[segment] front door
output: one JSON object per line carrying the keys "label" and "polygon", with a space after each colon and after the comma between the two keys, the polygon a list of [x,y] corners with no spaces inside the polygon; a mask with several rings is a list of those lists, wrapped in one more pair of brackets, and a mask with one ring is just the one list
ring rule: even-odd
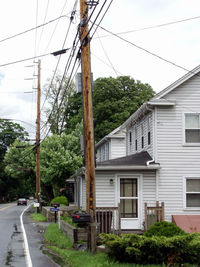
{"label": "front door", "polygon": [[119,178],[120,188],[119,192],[120,196],[119,197],[120,201],[120,205],[121,225],[121,229],[140,229],[140,218],[139,213],[140,207],[139,209],[140,203],[139,194],[140,190],[139,185],[139,179],[137,178]]}

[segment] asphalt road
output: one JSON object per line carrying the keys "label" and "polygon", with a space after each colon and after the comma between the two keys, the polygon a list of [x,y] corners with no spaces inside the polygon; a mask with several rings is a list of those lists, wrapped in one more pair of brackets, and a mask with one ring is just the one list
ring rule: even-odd
{"label": "asphalt road", "polygon": [[[43,240],[42,234],[43,234],[45,227],[45,223],[38,224],[33,222],[29,217],[29,210],[26,210],[22,217],[22,213],[28,206],[17,206],[15,202],[10,204],[0,204],[0,267],[4,267],[8,266],[15,267],[56,267],[60,266],[55,263],[47,256],[42,252]],[[26,245],[25,239],[27,239],[27,243]]]}

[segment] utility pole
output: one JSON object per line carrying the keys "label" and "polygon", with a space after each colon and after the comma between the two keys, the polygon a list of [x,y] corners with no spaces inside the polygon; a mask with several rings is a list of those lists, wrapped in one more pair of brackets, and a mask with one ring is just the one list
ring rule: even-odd
{"label": "utility pole", "polygon": [[87,4],[85,0],[80,0],[80,19],[81,17],[80,26],[81,55],[82,81],[83,109],[84,131],[85,153],[86,180],[86,212],[91,215],[91,223],[89,227],[88,242],[88,247],[94,254],[96,251],[96,204],[95,181],[95,175],[94,136],[93,118],[92,97],[91,73],[90,50],[90,39],[88,29],[88,8]]}
{"label": "utility pole", "polygon": [[40,68],[41,62],[42,61],[38,60],[38,84],[37,88],[38,92],[37,95],[37,118],[36,143],[36,197],[38,201],[39,205],[39,207],[37,207],[37,213],[41,212],[40,211],[40,175],[40,100],[41,96],[40,79]]}

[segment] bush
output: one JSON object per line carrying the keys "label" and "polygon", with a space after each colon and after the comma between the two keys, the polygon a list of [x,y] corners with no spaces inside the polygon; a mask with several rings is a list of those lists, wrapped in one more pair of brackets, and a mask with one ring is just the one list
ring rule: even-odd
{"label": "bush", "polygon": [[172,237],[158,236],[155,235],[151,237],[138,235],[134,234],[122,235],[121,237],[109,234],[100,234],[101,241],[108,249],[108,255],[116,261],[125,262],[130,262],[136,264],[161,264],[165,263],[166,265],[181,264],[185,263],[194,264],[200,264],[200,234],[191,234],[177,235]]}
{"label": "bush", "polygon": [[186,233],[180,228],[173,223],[172,223],[165,221],[160,221],[162,222],[158,222],[151,226],[144,234],[144,235],[149,237],[156,236],[160,236],[171,237],[177,235],[185,235]]}
{"label": "bush", "polygon": [[50,204],[51,206],[51,203],[57,203],[55,204],[66,205],[64,206],[68,205],[68,199],[64,196],[57,196],[59,197],[55,197],[55,198],[51,200]]}

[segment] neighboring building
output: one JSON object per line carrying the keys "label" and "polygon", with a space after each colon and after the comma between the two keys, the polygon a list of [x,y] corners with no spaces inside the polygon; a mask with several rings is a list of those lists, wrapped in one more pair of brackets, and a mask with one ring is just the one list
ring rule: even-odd
{"label": "neighboring building", "polygon": [[[117,206],[120,202],[121,220],[122,229],[142,229],[145,218],[144,211],[144,203],[147,202],[150,206],[155,204],[156,201],[164,202],[165,208],[165,220],[172,221],[172,215],[195,215],[200,213],[200,66],[193,70],[159,93],[148,102],[143,104],[118,130],[122,130],[126,129],[126,156],[113,159],[105,157],[97,162],[96,173],[96,206]],[[85,208],[85,182],[84,173],[80,173],[76,178],[78,182],[78,191],[79,204]]]}
{"label": "neighboring building", "polygon": [[109,134],[107,135],[102,139],[95,145],[96,151],[96,161],[99,162],[125,156],[126,154],[126,143],[125,139],[126,135],[125,130],[122,130],[119,126],[118,128],[114,130]]}

